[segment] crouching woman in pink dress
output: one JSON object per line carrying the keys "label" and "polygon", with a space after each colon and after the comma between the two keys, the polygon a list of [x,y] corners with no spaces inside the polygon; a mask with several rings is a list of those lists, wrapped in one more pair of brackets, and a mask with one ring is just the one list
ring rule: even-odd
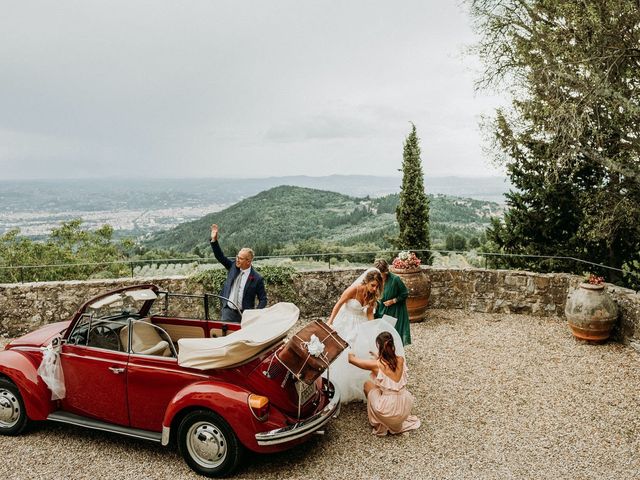
{"label": "crouching woman in pink dress", "polygon": [[394,342],[391,334],[385,331],[376,336],[376,344],[378,348],[378,359],[360,359],[350,352],[349,362],[362,369],[371,370],[371,379],[364,384],[364,393],[367,398],[367,405],[369,421],[373,428],[373,434],[380,436],[388,434],[397,434],[416,429],[420,426],[420,420],[410,413],[415,399],[406,387],[407,383],[407,369],[404,357],[396,355]]}

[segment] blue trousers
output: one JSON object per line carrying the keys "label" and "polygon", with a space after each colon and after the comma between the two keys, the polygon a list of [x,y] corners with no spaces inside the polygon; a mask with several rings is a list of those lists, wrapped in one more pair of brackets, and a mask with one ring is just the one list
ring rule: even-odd
{"label": "blue trousers", "polygon": [[241,313],[237,310],[230,307],[224,304],[221,311],[221,320],[224,322],[229,322],[240,323],[242,318]]}

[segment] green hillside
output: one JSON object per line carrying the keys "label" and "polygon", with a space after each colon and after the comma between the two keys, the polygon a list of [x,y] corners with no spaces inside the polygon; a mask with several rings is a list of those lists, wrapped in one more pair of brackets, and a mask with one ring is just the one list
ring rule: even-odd
{"label": "green hillside", "polygon": [[338,193],[290,186],[280,186],[262,192],[239,202],[224,210],[207,215],[197,220],[181,224],[171,230],[159,233],[147,242],[147,246],[167,249],[172,247],[179,251],[191,251],[196,245],[208,247],[211,223],[217,223],[221,228],[221,242],[229,252],[241,246],[250,245],[256,252],[273,249],[286,243],[305,239],[325,233],[336,226],[343,219],[358,215],[358,200]]}
{"label": "green hillside", "polygon": [[[260,255],[269,255],[277,251],[296,250],[295,246],[301,243],[306,244],[310,241],[317,243],[351,246],[356,245],[373,245],[383,248],[390,246],[385,238],[396,235],[395,210],[398,200],[398,194],[377,198],[357,198],[333,192],[292,186],[280,186],[262,192],[239,202],[224,210],[207,215],[197,220],[181,224],[170,230],[156,234],[144,244],[148,248],[171,249],[181,252],[190,252],[196,247],[203,252],[207,252],[210,227],[211,223],[217,223],[221,230],[221,242],[227,254],[232,255],[241,247],[249,245]],[[491,216],[500,210],[498,204],[439,195],[431,198],[432,233],[439,237],[437,222],[441,223],[440,234],[446,230],[445,235],[455,225],[468,232],[483,231]]]}

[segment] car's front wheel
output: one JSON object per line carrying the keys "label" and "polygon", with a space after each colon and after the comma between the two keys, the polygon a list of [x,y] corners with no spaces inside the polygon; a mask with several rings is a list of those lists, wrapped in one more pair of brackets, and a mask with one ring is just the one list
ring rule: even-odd
{"label": "car's front wheel", "polygon": [[204,410],[199,410],[187,414],[180,424],[178,430],[178,444],[180,452],[189,466],[200,474],[212,477],[221,477],[229,475],[237,468],[242,456],[243,448],[232,429],[224,419],[212,411]]}
{"label": "car's front wheel", "polygon": [[4,378],[0,378],[0,435],[18,435],[24,430],[28,423],[28,419],[22,398],[18,389],[12,382]]}

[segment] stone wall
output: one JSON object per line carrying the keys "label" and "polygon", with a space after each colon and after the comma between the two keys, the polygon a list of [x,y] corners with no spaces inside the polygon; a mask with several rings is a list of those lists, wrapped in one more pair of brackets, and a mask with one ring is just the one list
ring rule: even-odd
{"label": "stone wall", "polygon": [[[430,308],[447,309],[463,309],[476,312],[497,313],[520,313],[541,316],[562,316],[568,291],[578,285],[580,277],[567,274],[542,274],[518,271],[477,269],[447,269],[426,267],[431,283]],[[15,336],[47,323],[68,319],[84,301],[103,292],[123,286],[152,282],[169,291],[189,293],[202,293],[202,286],[192,284],[186,277],[179,276],[164,278],[146,278],[14,284],[0,284],[0,335]],[[317,317],[328,317],[335,302],[345,288],[353,282],[362,271],[357,269],[333,269],[301,272],[294,278],[293,289],[286,294],[275,288],[269,290],[269,305],[282,300],[292,300],[300,307],[302,318]],[[608,290],[620,308],[621,319],[615,334],[618,339],[640,343],[640,295],[630,290],[609,286]]]}
{"label": "stone wall", "polygon": [[[69,319],[85,301],[104,292],[126,286],[147,283],[153,283],[171,292],[192,293],[203,293],[202,287],[189,281],[187,277],[177,276],[162,278],[131,278],[79,281],[45,282],[17,284],[0,284],[0,335],[12,337],[32,330],[45,324]],[[357,278],[361,270],[350,269],[302,272],[295,277],[293,290],[296,294],[294,300],[300,309],[302,317],[328,317],[333,305],[343,290]],[[282,300],[291,300],[290,296],[279,294],[278,289],[268,288],[270,305]]]}
{"label": "stone wall", "polygon": [[430,308],[459,309],[489,313],[520,313],[540,316],[563,315],[568,289],[573,284],[577,284],[578,280],[574,276],[566,274],[542,274],[519,271],[504,270],[428,268],[432,288],[430,300]]}
{"label": "stone wall", "polygon": [[125,286],[146,283],[154,283],[170,291],[186,291],[186,277],[172,277],[168,278],[144,279],[137,278],[79,281],[44,282],[17,284],[0,284],[0,334],[12,337],[32,330],[44,324],[70,319],[77,309],[86,301],[93,297],[111,290]]}
{"label": "stone wall", "polygon": [[615,336],[617,339],[626,343],[630,343],[640,352],[640,293],[631,290],[613,286],[608,286],[608,290],[619,309],[619,321],[616,327]]}

